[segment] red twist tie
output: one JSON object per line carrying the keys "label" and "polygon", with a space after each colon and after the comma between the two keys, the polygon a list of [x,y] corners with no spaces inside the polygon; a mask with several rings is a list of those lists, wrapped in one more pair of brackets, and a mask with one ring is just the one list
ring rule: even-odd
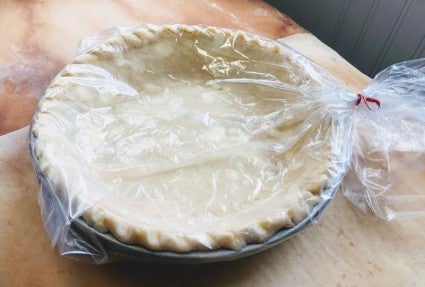
{"label": "red twist tie", "polygon": [[356,102],[355,106],[358,106],[362,101],[370,111],[371,110],[373,109],[369,106],[368,102],[376,104],[378,108],[379,109],[381,105],[380,101],[374,98],[366,97],[365,96],[361,94],[357,94],[358,98]]}

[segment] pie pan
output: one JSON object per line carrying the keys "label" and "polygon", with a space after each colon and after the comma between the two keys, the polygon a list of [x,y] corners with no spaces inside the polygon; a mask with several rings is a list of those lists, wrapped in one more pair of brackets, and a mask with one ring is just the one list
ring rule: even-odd
{"label": "pie pan", "polygon": [[54,244],[58,245],[62,254],[76,258],[91,257],[97,264],[117,259],[181,263],[203,263],[233,260],[267,249],[296,233],[315,220],[333,196],[347,166],[346,148],[341,143],[347,132],[334,117],[326,102],[315,85],[321,76],[309,76],[313,68],[297,54],[271,41],[216,28],[177,26],[145,26],[116,36],[78,57],[54,79],[39,104],[30,131],[30,150],[41,188],[42,217]]}

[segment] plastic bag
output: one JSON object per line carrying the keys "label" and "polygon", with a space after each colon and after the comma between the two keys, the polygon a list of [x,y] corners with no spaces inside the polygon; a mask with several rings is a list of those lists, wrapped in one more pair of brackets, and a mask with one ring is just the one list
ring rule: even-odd
{"label": "plastic bag", "polygon": [[[353,145],[354,155],[350,174],[344,181],[345,194],[359,205],[363,204],[359,197],[373,205],[377,198],[351,186],[357,176],[371,170],[364,158],[369,156],[362,141],[376,138],[368,126],[388,121],[388,115],[356,106],[357,96],[347,91],[324,70],[283,44],[246,33],[205,27],[173,25],[165,26],[144,25],[135,27],[111,30],[112,35],[83,41],[80,50],[83,54],[66,67],[54,80],[39,105],[31,130],[31,150],[41,187],[40,201],[44,222],[53,241],[65,256],[98,263],[121,259],[188,263],[221,261],[239,258],[269,248],[313,222],[334,195],[349,166]],[[384,112],[388,104],[380,95],[388,81],[382,80],[379,85],[373,84],[361,94],[381,100]],[[236,223],[246,222],[242,229],[225,234],[213,231],[235,223],[225,213],[233,209]],[[126,128],[139,129],[142,122],[146,130],[141,133],[123,133],[119,125],[110,130],[103,129],[115,124],[117,120],[125,121]],[[192,223],[201,212],[206,232],[192,232]],[[266,217],[258,219],[255,207],[246,209],[239,207],[257,201]],[[76,104],[71,108],[48,101],[56,97]],[[389,131],[384,138],[395,141],[383,154],[387,155],[398,142]],[[204,190],[211,191],[202,200],[195,203],[191,200]],[[293,195],[289,201],[280,201],[279,190]],[[166,234],[157,228],[169,223],[174,233]],[[143,218],[138,210],[157,215],[155,219]],[[113,208],[124,196],[125,208]],[[165,41],[154,41],[160,33],[165,33]],[[112,137],[116,143],[114,151],[107,143]],[[264,190],[275,192],[278,196],[263,194]],[[158,83],[159,74],[168,79]],[[92,61],[100,55],[105,61]],[[75,155],[84,159],[76,164]],[[140,104],[148,106],[150,110],[142,110]],[[399,114],[404,127],[404,112]],[[367,182],[366,189],[377,182]],[[391,130],[396,133],[401,124]],[[135,231],[134,225],[144,228]],[[70,142],[79,146],[75,150]],[[370,123],[364,126],[366,117]],[[241,197],[241,189],[247,192]]]}
{"label": "plastic bag", "polygon": [[425,215],[425,195],[424,190],[425,180],[425,58],[393,65],[378,74],[366,89],[361,93],[365,96],[369,96],[381,100],[381,109],[370,111],[365,107],[357,109],[354,115],[355,125],[353,153],[349,172],[342,182],[342,189],[345,195],[362,210],[371,212],[384,219],[389,220],[421,216]]}

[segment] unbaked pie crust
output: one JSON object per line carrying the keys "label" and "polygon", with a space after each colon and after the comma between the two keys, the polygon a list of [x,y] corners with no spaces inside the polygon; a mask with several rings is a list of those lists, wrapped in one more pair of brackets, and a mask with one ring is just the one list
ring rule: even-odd
{"label": "unbaked pie crust", "polygon": [[332,149],[331,118],[315,116],[315,107],[305,102],[293,88],[313,81],[308,73],[277,43],[243,33],[222,29],[179,25],[157,26],[152,25],[134,28],[113,36],[75,59],[52,82],[38,106],[33,123],[36,152],[40,168],[63,202],[71,218],[82,216],[88,224],[102,232],[110,232],[121,242],[141,245],[152,250],[171,250],[181,252],[224,247],[238,250],[249,242],[263,242],[279,229],[290,227],[304,219],[317,203],[328,181]]}

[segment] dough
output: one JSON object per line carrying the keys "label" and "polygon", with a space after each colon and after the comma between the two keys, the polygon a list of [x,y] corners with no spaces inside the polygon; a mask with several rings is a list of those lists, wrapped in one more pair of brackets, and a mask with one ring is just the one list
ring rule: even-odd
{"label": "dough", "polygon": [[240,249],[247,243],[264,241],[279,229],[292,226],[306,217],[313,206],[319,202],[321,193],[329,180],[329,170],[332,160],[332,118],[297,91],[297,87],[316,81],[288,52],[274,42],[230,30],[179,25],[164,26],[141,26],[115,35],[72,61],[52,82],[38,106],[34,119],[32,132],[35,137],[35,148],[40,168],[58,194],[71,218],[83,217],[87,223],[102,232],[110,232],[119,240],[125,243],[142,245],[152,250],[171,250],[181,252],[222,247]]}

